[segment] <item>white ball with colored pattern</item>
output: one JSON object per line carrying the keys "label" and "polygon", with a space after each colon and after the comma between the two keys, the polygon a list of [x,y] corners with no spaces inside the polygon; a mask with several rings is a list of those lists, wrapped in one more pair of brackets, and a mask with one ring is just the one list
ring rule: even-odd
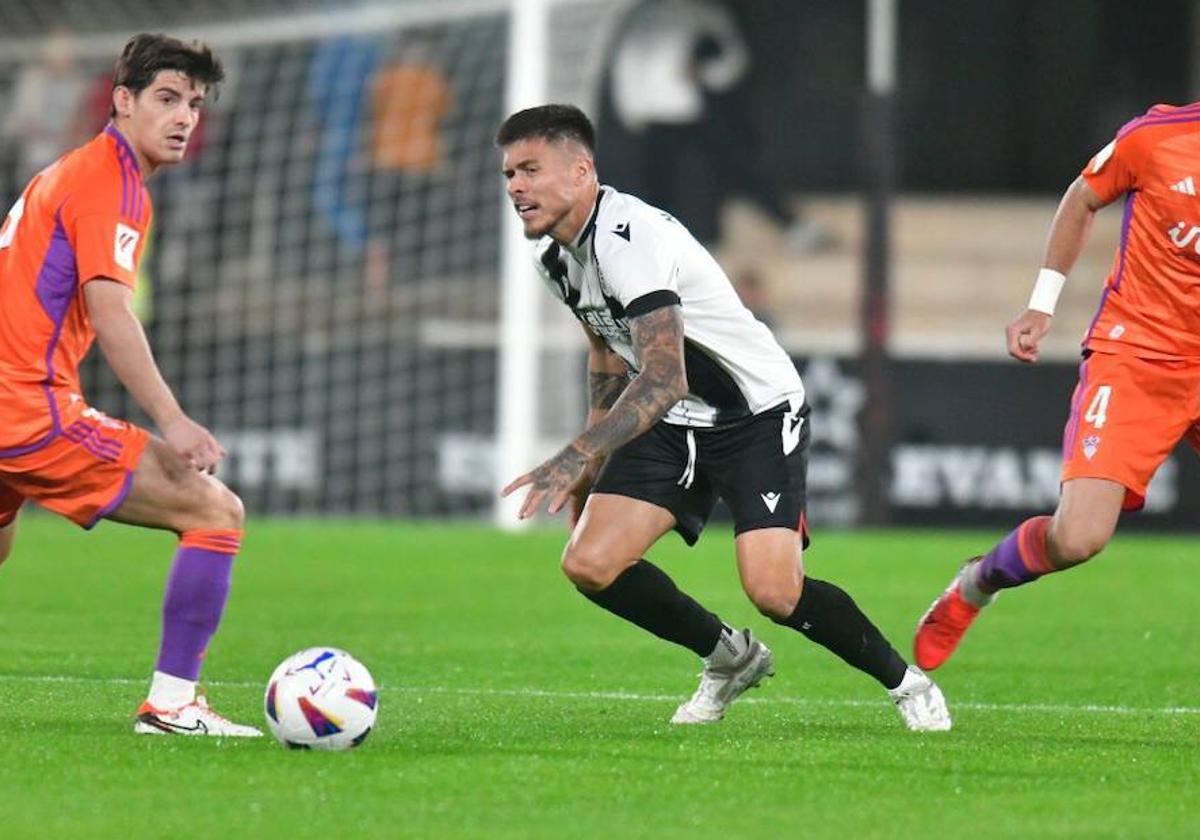
{"label": "white ball with colored pattern", "polygon": [[265,713],[269,730],[283,746],[300,749],[344,750],[359,746],[368,736],[375,724],[378,710],[378,698],[375,683],[367,668],[345,651],[330,647],[316,647],[303,650],[285,659],[270,676],[264,699]]}

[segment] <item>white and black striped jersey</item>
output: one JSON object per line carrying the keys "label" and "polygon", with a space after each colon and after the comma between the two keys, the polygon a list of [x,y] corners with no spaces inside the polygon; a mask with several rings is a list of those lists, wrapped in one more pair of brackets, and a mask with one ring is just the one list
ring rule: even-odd
{"label": "white and black striped jersey", "polygon": [[768,329],[741,302],[721,267],[674,217],[631,196],[602,185],[591,217],[572,245],[563,246],[546,236],[537,244],[537,268],[550,289],[636,373],[638,369],[627,320],[667,305],[680,304],[684,328],[686,369],[690,393],[671,408],[664,419],[671,424],[696,427],[723,426],[785,402],[803,403],[804,388],[795,366]]}

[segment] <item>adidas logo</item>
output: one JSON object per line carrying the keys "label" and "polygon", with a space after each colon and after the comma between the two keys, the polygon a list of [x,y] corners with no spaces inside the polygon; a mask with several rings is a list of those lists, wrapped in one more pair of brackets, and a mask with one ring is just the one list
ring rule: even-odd
{"label": "adidas logo", "polygon": [[1197,194],[1193,178],[1192,176],[1188,176],[1174,184],[1169,188],[1173,191],[1179,192],[1191,196],[1196,196]]}

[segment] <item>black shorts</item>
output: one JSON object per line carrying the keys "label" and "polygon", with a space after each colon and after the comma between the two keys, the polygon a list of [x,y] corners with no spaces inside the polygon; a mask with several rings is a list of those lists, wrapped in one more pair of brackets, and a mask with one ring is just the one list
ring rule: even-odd
{"label": "black shorts", "polygon": [[787,402],[732,426],[713,429],[684,427],[660,421],[647,432],[612,453],[591,491],[619,495],[646,501],[671,511],[676,520],[675,529],[690,546],[697,541],[719,497],[732,511],[736,533],[765,528],[783,527],[799,531],[807,546],[807,528],[805,519],[807,454],[810,438],[808,404],[793,409]]}

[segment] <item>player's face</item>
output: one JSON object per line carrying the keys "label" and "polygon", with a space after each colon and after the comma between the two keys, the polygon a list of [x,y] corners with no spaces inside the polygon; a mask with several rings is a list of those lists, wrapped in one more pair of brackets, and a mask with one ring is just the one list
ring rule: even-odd
{"label": "player's face", "polygon": [[517,141],[505,147],[502,170],[507,182],[507,193],[522,223],[525,236],[531,240],[550,235],[562,242],[569,242],[578,231],[590,210],[590,187],[594,182],[594,168],[585,150],[577,143],[569,141],[550,142],[542,138],[531,138]]}
{"label": "player's face", "polygon": [[192,133],[198,124],[206,90],[204,85],[194,83],[184,74],[175,70],[164,70],[157,73],[152,83],[135,96],[127,89],[117,88],[114,99],[119,117],[124,118],[122,125],[123,132],[142,160],[149,165],[151,171],[162,165],[174,164],[182,160]]}

